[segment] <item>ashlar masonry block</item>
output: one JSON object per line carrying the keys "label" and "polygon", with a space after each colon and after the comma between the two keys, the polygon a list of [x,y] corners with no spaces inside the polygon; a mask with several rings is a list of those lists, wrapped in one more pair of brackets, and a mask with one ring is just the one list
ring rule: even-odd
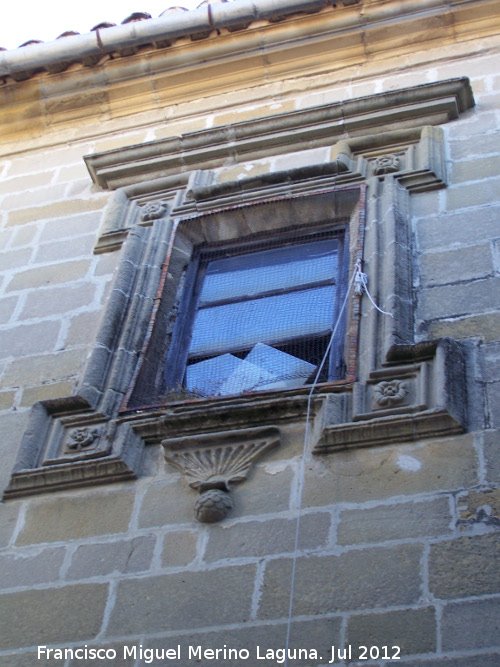
{"label": "ashlar masonry block", "polygon": [[[214,526],[210,531],[208,543],[205,554],[205,560],[210,561],[227,558],[250,557],[259,557],[275,553],[293,552],[294,548],[296,528],[296,520],[290,519],[271,519],[267,521],[258,521],[240,522],[227,528]],[[331,522],[331,517],[327,512],[302,515],[300,525],[300,536],[299,549],[314,549],[324,545],[327,541]]]}
{"label": "ashlar masonry block", "polygon": [[498,647],[498,632],[500,624],[500,599],[497,597],[492,599],[452,603],[445,606],[441,622],[442,641],[443,651],[467,650],[479,648]]}
{"label": "ashlar masonry block", "polygon": [[[382,613],[351,616],[348,621],[346,642],[354,647],[365,646],[390,647],[389,655],[393,655],[392,647],[397,646],[401,649],[399,657],[415,654],[422,654],[434,652],[437,646],[437,636],[436,615],[434,607],[426,607],[421,609],[411,609],[394,611]],[[356,657],[353,653],[353,661]]]}
{"label": "ashlar masonry block", "polygon": [[96,491],[82,495],[72,495],[50,498],[41,502],[35,500],[30,503],[26,511],[26,516],[23,528],[18,537],[16,544],[20,546],[45,542],[56,542],[88,538],[97,535],[113,534],[125,532],[128,527],[135,496],[135,489],[125,487],[105,492]]}
{"label": "ashlar masonry block", "polygon": [[[287,624],[285,622],[276,624],[248,624],[244,627],[236,628],[225,628],[210,632],[196,633],[185,635],[179,635],[173,643],[172,636],[150,639],[143,642],[145,648],[161,651],[167,647],[180,645],[180,660],[171,659],[167,664],[179,667],[187,667],[189,656],[194,664],[200,662],[196,652],[199,648],[216,651],[225,647],[239,651],[248,650],[249,657],[242,660],[235,659],[228,652],[225,659],[222,650],[217,659],[210,662],[218,667],[234,667],[242,665],[246,667],[260,667],[274,664],[264,658],[268,649],[274,650],[276,659],[281,660],[280,655],[276,656],[277,648],[286,646]],[[330,659],[332,645],[339,646],[342,619],[338,617],[323,618],[317,617],[313,620],[296,621],[291,623],[290,638],[290,651],[297,651],[296,658],[289,661],[295,667],[308,667],[318,664],[320,659],[326,661]],[[304,658],[304,653],[299,654],[299,648],[307,651],[309,657],[309,651],[316,650],[319,660],[312,661]],[[190,654],[189,647],[193,647]]]}
{"label": "ashlar masonry block", "polygon": [[392,540],[446,534],[450,534],[450,523],[451,519],[448,499],[444,497],[428,501],[420,502],[399,503],[394,505],[380,505],[374,508],[362,507],[358,509],[341,511],[340,522],[337,533],[338,544],[355,544],[373,542],[381,542]]}
{"label": "ashlar masonry block", "polygon": [[35,645],[48,645],[54,643],[75,642],[93,639],[100,632],[108,591],[108,584],[84,584],[67,586],[62,588],[48,588],[0,595],[0,649],[28,647]]}
{"label": "ashlar masonry block", "polygon": [[464,537],[451,541],[441,542],[432,546],[429,558],[429,587],[433,595],[440,599],[455,598],[500,593],[500,572],[497,565],[500,542],[500,534],[489,534],[478,536]]}
{"label": "ashlar masonry block", "polygon": [[207,570],[202,572],[186,571],[182,573],[151,577],[122,580],[118,585],[116,601],[110,619],[107,633],[109,637],[131,634],[153,633],[214,625],[241,623],[249,620],[255,573],[255,566],[245,565]]}
{"label": "ashlar masonry block", "polygon": [[61,567],[66,553],[66,549],[62,547],[43,549],[41,552],[34,555],[28,555],[17,552],[17,553],[4,554],[0,556],[0,587],[3,589],[14,588],[20,586],[29,586],[58,580]]}
{"label": "ashlar masonry block", "polygon": [[[477,483],[477,457],[471,436],[457,436],[456,438],[438,439],[417,444],[404,444],[393,447],[375,447],[344,452],[340,451],[333,456],[322,457],[312,461],[307,468],[303,499],[305,507],[320,506],[341,502],[360,502],[397,496],[408,496],[428,491],[460,489]],[[450,466],[450,460],[455,461],[455,465]]]}
{"label": "ashlar masonry block", "polygon": [[[409,544],[387,548],[373,548],[361,550],[351,550],[338,556],[316,556],[297,558],[295,582],[294,615],[318,614],[416,603],[420,595],[421,579],[420,571],[421,545]],[[265,619],[286,617],[288,612],[292,563],[292,559],[277,559],[268,563],[266,567],[258,618]]]}
{"label": "ashlar masonry block", "polygon": [[127,573],[145,571],[150,566],[156,539],[152,534],[125,540],[80,545],[72,557],[71,565],[66,576],[68,580],[84,579],[89,577],[106,575],[112,573],[120,572]]}

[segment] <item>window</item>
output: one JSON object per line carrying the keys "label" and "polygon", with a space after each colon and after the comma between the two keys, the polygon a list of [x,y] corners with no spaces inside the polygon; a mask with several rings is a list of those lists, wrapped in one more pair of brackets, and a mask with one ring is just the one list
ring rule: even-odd
{"label": "window", "polygon": [[[213,397],[260,391],[296,389],[313,381],[326,351],[338,313],[343,284],[344,228],[314,230],[294,229],[292,235],[286,232],[272,236],[255,235],[245,241],[226,244],[202,244],[194,249],[186,275],[177,318],[165,367],[166,393],[182,390],[190,397]],[[319,378],[320,382],[340,379],[346,370],[343,361],[343,334],[340,332]]]}

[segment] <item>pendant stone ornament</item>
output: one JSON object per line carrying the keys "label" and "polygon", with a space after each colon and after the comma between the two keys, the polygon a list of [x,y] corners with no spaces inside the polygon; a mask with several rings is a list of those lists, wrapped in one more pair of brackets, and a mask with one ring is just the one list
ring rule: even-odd
{"label": "pendant stone ornament", "polygon": [[280,433],[277,427],[266,427],[213,433],[166,440],[162,442],[165,454],[165,459],[183,472],[190,487],[198,490],[201,494],[195,505],[195,518],[201,523],[213,523],[224,519],[232,508],[232,499],[230,495],[231,485],[242,482],[246,479],[251,467],[259,456],[279,445]]}

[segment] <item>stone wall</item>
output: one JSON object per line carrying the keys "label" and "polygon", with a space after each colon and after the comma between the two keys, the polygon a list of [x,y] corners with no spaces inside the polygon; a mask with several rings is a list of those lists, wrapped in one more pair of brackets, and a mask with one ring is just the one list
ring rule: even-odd
{"label": "stone wall", "polygon": [[[228,519],[215,526],[193,522],[194,493],[177,470],[164,462],[160,445],[149,445],[139,480],[29,497],[0,503],[0,662],[4,667],[173,664],[280,665],[280,648],[285,647],[298,507],[301,503],[290,647],[308,649],[307,659],[290,659],[289,665],[325,665],[332,659],[331,651],[352,648],[351,657],[333,664],[385,665],[383,646],[404,667],[493,667],[500,664],[499,628],[500,428],[500,80],[498,39],[487,35],[477,42],[434,43],[427,49],[408,49],[403,63],[385,52],[338,72],[284,77],[270,73],[267,85],[213,93],[202,112],[197,101],[137,109],[99,124],[93,121],[69,139],[67,126],[49,123],[34,143],[22,135],[4,148],[0,160],[0,414],[1,488],[6,487],[31,405],[74,393],[90,353],[121,253],[92,254],[109,194],[91,181],[82,156],[194,130],[438,80],[469,76],[477,106],[444,127],[448,187],[411,196],[416,341],[448,336],[464,342],[467,356],[468,424],[464,435],[318,455],[308,452],[302,468],[303,419],[283,425],[281,446],[258,461],[246,482],[233,490],[235,506]],[[285,155],[220,168],[220,181],[290,167]],[[39,644],[62,650],[82,648],[109,650],[108,659],[37,656]],[[174,649],[173,655],[149,662],[149,649]],[[209,651],[224,648],[244,653],[216,656]],[[380,648],[364,661],[361,646]]]}

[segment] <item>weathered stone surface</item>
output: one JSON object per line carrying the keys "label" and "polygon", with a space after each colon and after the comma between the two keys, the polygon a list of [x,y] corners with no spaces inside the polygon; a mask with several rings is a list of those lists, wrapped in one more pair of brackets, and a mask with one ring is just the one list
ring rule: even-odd
{"label": "weathered stone surface", "polygon": [[431,501],[404,503],[393,505],[383,505],[373,508],[363,508],[341,512],[337,539],[340,544],[353,544],[367,542],[380,542],[407,538],[446,534],[450,533],[450,523],[451,519],[448,499],[444,498],[439,498]]}
{"label": "weathered stone surface", "polygon": [[[222,524],[211,529],[209,533],[209,539],[205,554],[205,560],[210,561],[226,558],[251,557],[257,557],[269,554],[293,552],[295,544],[296,526],[296,519],[272,519],[267,521],[245,521],[226,527]],[[330,515],[326,513],[316,513],[312,514],[302,514],[300,522],[299,549],[314,549],[325,544],[328,538],[331,521]]]}
{"label": "weathered stone surface", "polygon": [[95,535],[113,534],[123,532],[127,530],[134,501],[134,489],[125,487],[117,490],[95,491],[81,495],[72,495],[60,496],[41,501],[34,499],[30,501],[26,511],[25,523],[16,543],[19,546],[44,542],[52,542],[91,537]]}
{"label": "weathered stone surface", "polygon": [[493,269],[491,249],[490,244],[484,244],[442,252],[429,253],[421,257],[421,276],[423,286],[445,285],[456,282],[486,277],[493,274]]}
{"label": "weathered stone surface", "polygon": [[107,631],[108,636],[149,633],[207,626],[211,624],[215,626],[226,623],[241,623],[249,620],[255,573],[255,567],[250,565],[220,568],[201,572],[185,572],[181,574],[175,574],[121,581],[118,585],[116,600],[110,619]]}
{"label": "weathered stone surface", "polygon": [[[85,642],[89,650],[88,658],[82,657],[82,653],[74,655],[68,654],[68,667],[94,667],[98,665],[109,667],[135,667],[135,660],[130,658],[130,653],[123,647],[140,646],[141,642],[139,638],[134,638],[129,641],[107,642],[100,641],[96,642]],[[90,652],[93,649],[98,652],[93,658]],[[76,648],[84,648],[81,643]]]}
{"label": "weathered stone surface", "polygon": [[[391,548],[373,548],[361,550],[351,550],[338,556],[316,556],[298,558],[296,566],[295,591],[293,610],[294,615],[315,614],[380,607],[396,604],[400,605],[416,603],[420,594],[420,567],[421,547],[417,545],[404,545]],[[288,610],[292,563],[292,559],[277,559],[267,563],[258,618],[282,618],[287,616]]]}
{"label": "weathered stone surface", "polygon": [[432,338],[447,337],[451,337],[457,339],[462,339],[471,337],[478,338],[486,342],[491,341],[496,341],[498,338],[498,332],[500,329],[500,313],[489,313],[484,315],[470,316],[439,320],[432,322],[424,326],[428,337]]}
{"label": "weathered stone surface", "polygon": [[78,237],[83,235],[95,233],[98,229],[101,223],[101,211],[85,213],[76,215],[72,215],[65,218],[48,221],[45,225],[40,237],[40,243],[50,242],[54,241],[58,242],[62,239]]}
{"label": "weathered stone surface", "polygon": [[401,650],[399,658],[411,655],[435,652],[437,644],[437,631],[435,610],[432,606],[420,609],[410,609],[383,613],[352,616],[348,619],[346,643],[353,646],[352,662],[359,658],[358,646],[377,646],[380,650],[379,657],[383,656],[382,646],[388,646],[388,655],[393,656],[392,646],[398,646]]}
{"label": "weathered stone surface", "polygon": [[23,390],[21,402],[21,406],[26,407],[32,406],[36,401],[58,398],[72,395],[75,386],[75,382],[69,381],[64,382],[57,382],[55,383],[42,385],[38,387],[31,387]]}
{"label": "weathered stone surface", "polygon": [[292,469],[288,467],[282,469],[272,466],[256,465],[251,471],[246,482],[235,486],[231,493],[233,498],[233,509],[230,514],[231,518],[283,511],[289,509],[292,486],[294,477]]}
{"label": "weathered stone surface", "polygon": [[442,647],[444,651],[454,651],[478,648],[498,647],[499,641],[500,619],[500,598],[449,604],[445,606],[441,621]]}
{"label": "weathered stone surface", "polygon": [[171,476],[166,479],[154,482],[148,488],[142,502],[139,517],[139,528],[146,528],[168,524],[185,523],[195,524],[193,512],[194,506],[199,494],[189,488],[185,480],[175,476]]}
{"label": "weathered stone surface", "polygon": [[39,263],[68,260],[74,257],[85,256],[91,254],[95,241],[95,235],[86,235],[70,240],[54,241],[40,245],[34,259],[35,263]]}
{"label": "weathered stone surface", "polygon": [[481,379],[485,382],[494,382],[500,380],[500,343],[496,342],[480,346],[479,353],[481,372]]}
{"label": "weathered stone surface", "polygon": [[61,326],[60,322],[54,321],[45,321],[34,325],[28,324],[0,331],[0,357],[2,358],[26,356],[32,354],[36,354],[53,350],[57,340]]}
{"label": "weathered stone surface", "polygon": [[11,230],[14,234],[12,242],[12,246],[15,247],[26,245],[31,243],[34,239],[39,230],[38,225],[34,224],[32,225],[28,225]]}
{"label": "weathered stone surface", "polygon": [[0,549],[8,545],[16,526],[20,507],[20,503],[15,502],[7,504],[0,502]]}
{"label": "weathered stone surface", "polygon": [[77,309],[87,306],[92,303],[96,292],[96,286],[91,283],[80,282],[66,287],[49,289],[37,289],[36,292],[31,292],[27,298],[19,319],[28,319],[47,316],[48,315],[63,313],[65,314]]}
{"label": "weathered stone surface", "polygon": [[27,190],[41,187],[50,183],[54,175],[54,169],[28,175],[24,175],[13,178],[5,179],[0,182],[0,194],[4,194],[16,192],[24,193]]}
{"label": "weathered stone surface", "polygon": [[479,314],[483,312],[500,309],[500,278],[488,278],[486,279],[478,280],[465,284],[439,286],[422,290],[419,310],[419,314],[422,319],[430,319],[463,316],[469,314]]}
{"label": "weathered stone surface", "polygon": [[95,199],[70,199],[41,206],[36,206],[29,208],[20,209],[10,212],[8,218],[8,226],[17,225],[44,219],[58,218],[90,211],[101,210],[105,205],[105,201],[99,197]]}
{"label": "weathered stone surface", "polygon": [[57,284],[70,282],[82,279],[90,268],[90,262],[87,260],[77,260],[79,261],[64,262],[47,266],[29,269],[15,274],[10,281],[7,287],[8,291],[36,288]]}
{"label": "weathered stone surface", "polygon": [[29,651],[25,652],[17,651],[16,652],[2,655],[2,667],[32,667],[36,665],[40,667],[60,667],[61,663],[61,660],[49,658],[47,659],[42,657],[38,658],[38,652]]}
{"label": "weathered stone surface", "polygon": [[13,405],[16,394],[16,391],[0,391],[0,410],[5,410],[10,409]]}
{"label": "weathered stone surface", "polygon": [[[425,443],[401,445],[394,447],[377,447],[337,453],[333,456],[323,456],[314,458],[306,468],[306,479],[303,500],[304,507],[319,506],[342,502],[363,502],[369,500],[387,498],[398,495],[411,495],[426,491],[460,489],[477,484],[477,460],[471,437],[466,435],[447,439],[439,439]],[[450,460],[454,460],[455,464],[450,467]]]}
{"label": "weathered stone surface", "polygon": [[[441,247],[457,246],[455,244],[468,244],[481,243],[500,236],[500,206],[494,203],[487,207],[475,210],[472,215],[470,211],[447,213],[436,216],[437,208],[422,217],[417,224],[417,232],[418,246],[421,251],[432,250]],[[432,194],[439,196],[439,193],[427,193],[412,200],[412,204],[422,197],[428,197]]]}
{"label": "weathered stone surface", "polygon": [[[168,664],[184,667],[190,663],[197,664],[198,647],[214,651],[227,647],[237,651],[248,650],[248,659],[242,653],[240,660],[227,652],[225,660],[222,650],[213,662],[218,667],[260,667],[264,665],[283,664],[282,655],[276,652],[286,646],[287,623],[269,625],[256,625],[239,629],[223,629],[218,631],[178,636],[175,640],[171,637],[160,638],[143,642],[145,648],[157,650],[180,646],[180,659],[169,660]],[[313,620],[292,622],[290,632],[290,648],[292,652],[289,664],[294,667],[307,667],[318,664],[320,660],[329,661],[332,645],[340,646],[341,618],[317,618]],[[297,649],[305,649],[308,653],[313,650],[317,651],[318,659],[304,659],[304,653],[299,654]],[[270,649],[274,651],[274,659],[265,660],[266,652]],[[144,660],[138,664],[143,667],[148,663]],[[212,660],[205,655],[207,664]],[[192,647],[190,660],[189,647]]]}
{"label": "weathered stone surface", "polygon": [[66,551],[64,547],[46,549],[35,555],[23,555],[22,553],[12,554],[5,554],[0,557],[0,588],[13,588],[19,586],[29,586],[58,580],[60,570]]}
{"label": "weathered stone surface", "polygon": [[500,657],[500,653],[485,654],[474,656],[451,658],[434,657],[432,659],[420,661],[403,661],[398,663],[399,667],[498,667]]}
{"label": "weathered stone surface", "polygon": [[115,572],[138,572],[147,570],[150,566],[156,539],[152,536],[139,536],[132,539],[113,542],[83,545],[79,546],[73,556],[70,567],[66,576],[68,580],[81,579],[96,576],[106,575]]}
{"label": "weathered stone surface", "polygon": [[492,177],[500,175],[500,155],[491,155],[484,157],[475,157],[471,159],[460,161],[453,161],[451,164],[451,178],[454,183],[458,183],[477,180],[482,180],[486,177]]}
{"label": "weathered stone surface", "polygon": [[51,171],[58,167],[65,166],[76,162],[80,162],[88,145],[81,144],[73,147],[68,146],[47,151],[36,150],[32,153],[24,157],[20,157],[13,162],[9,170],[9,177],[28,174],[37,177],[40,172],[41,168],[45,171]]}
{"label": "weathered stone surface", "polygon": [[487,389],[488,404],[489,408],[490,423],[493,428],[500,428],[500,382],[496,382],[488,384]]}
{"label": "weathered stone surface", "polygon": [[85,350],[79,349],[63,350],[55,354],[49,354],[18,359],[9,364],[0,383],[0,386],[9,387],[38,384],[45,382],[61,380],[77,374],[86,356]]}
{"label": "weathered stone surface", "polygon": [[66,340],[68,347],[80,345],[90,345],[96,338],[102,312],[99,310],[91,312],[87,312],[74,316],[71,320]]}
{"label": "weathered stone surface", "polygon": [[460,495],[457,499],[457,506],[460,518],[463,520],[469,520],[477,518],[478,511],[482,508],[486,511],[487,516],[496,517],[500,517],[500,489],[492,489],[477,491],[471,491],[466,494]]}
{"label": "weathered stone surface", "polygon": [[[488,154],[500,152],[500,138],[498,133],[484,133],[474,137],[474,155]],[[450,156],[452,160],[458,160],[470,158],[471,152],[471,142],[468,134],[464,137],[456,138],[456,140],[450,142]]]}
{"label": "weathered stone surface", "polygon": [[98,633],[101,627],[108,590],[108,584],[81,584],[52,589],[31,590],[0,595],[0,648],[5,649],[26,647],[71,641],[76,642],[94,638]]}
{"label": "weathered stone surface", "polygon": [[17,295],[16,297],[4,298],[0,301],[0,324],[6,324],[10,319],[17,305],[18,299]]}
{"label": "weathered stone surface", "polygon": [[484,434],[484,440],[483,449],[486,462],[486,476],[489,483],[496,483],[500,482],[500,432],[490,432]]}
{"label": "weathered stone surface", "polygon": [[448,541],[432,545],[429,560],[429,588],[436,597],[443,599],[496,593],[500,592],[500,572],[497,565],[500,533],[470,537],[462,537],[453,541]]}
{"label": "weathered stone surface", "polygon": [[0,467],[0,489],[2,493],[9,481],[12,468],[14,464],[22,434],[26,426],[29,415],[29,411],[20,412],[10,411],[0,414],[0,433],[2,433],[2,438],[0,438],[0,459],[3,463]]}
{"label": "weathered stone surface", "polygon": [[33,248],[21,248],[23,249],[13,250],[5,252],[0,252],[0,272],[24,266],[28,263],[33,253]]}
{"label": "weathered stone surface", "polygon": [[6,210],[20,209],[24,209],[28,207],[42,205],[52,201],[61,201],[64,197],[65,191],[67,186],[58,182],[57,184],[49,185],[39,188],[28,188],[24,191],[11,193],[6,195],[2,203]]}
{"label": "weathered stone surface", "polygon": [[197,545],[198,535],[197,531],[185,530],[187,531],[175,531],[167,532],[164,537],[162,556],[162,565],[165,567],[180,567],[185,566],[192,562],[197,554]]}
{"label": "weathered stone surface", "polygon": [[449,188],[447,191],[447,211],[468,207],[483,205],[497,200],[496,194],[500,186],[500,179],[491,178],[487,180],[476,183],[461,185],[455,188]]}

